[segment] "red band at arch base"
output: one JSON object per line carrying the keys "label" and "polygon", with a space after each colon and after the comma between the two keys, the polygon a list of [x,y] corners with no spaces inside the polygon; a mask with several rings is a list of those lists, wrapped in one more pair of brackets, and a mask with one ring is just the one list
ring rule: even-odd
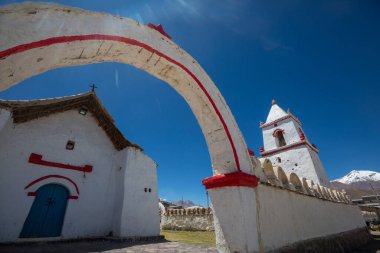
{"label": "red band at arch base", "polygon": [[249,174],[239,171],[236,172],[227,174],[221,174],[210,177],[203,180],[202,179],[202,183],[208,191],[208,189],[210,189],[226,187],[235,187],[240,186],[245,187],[256,188],[258,185],[258,179],[259,178],[254,175]]}

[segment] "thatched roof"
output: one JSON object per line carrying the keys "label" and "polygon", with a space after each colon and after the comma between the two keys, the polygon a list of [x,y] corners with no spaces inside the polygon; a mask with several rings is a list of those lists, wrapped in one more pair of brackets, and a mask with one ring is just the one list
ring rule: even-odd
{"label": "thatched roof", "polygon": [[90,112],[91,112],[97,121],[99,126],[104,130],[117,150],[121,150],[129,146],[135,147],[142,150],[138,145],[134,144],[127,140],[116,126],[113,119],[102,104],[94,92],[85,93],[76,95],[57,98],[30,100],[19,101],[5,100],[0,100],[0,108],[5,108],[11,111],[13,116],[13,123],[22,123],[39,118],[49,116],[49,115],[74,109],[86,108]]}

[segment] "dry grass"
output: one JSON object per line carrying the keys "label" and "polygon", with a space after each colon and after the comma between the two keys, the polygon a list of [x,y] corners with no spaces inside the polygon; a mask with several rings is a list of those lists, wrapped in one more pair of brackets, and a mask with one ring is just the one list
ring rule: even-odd
{"label": "dry grass", "polygon": [[197,245],[207,247],[215,247],[216,243],[215,242],[215,232],[213,231],[181,231],[165,230],[161,230],[161,235],[165,236],[165,239],[169,241],[174,241],[189,244]]}

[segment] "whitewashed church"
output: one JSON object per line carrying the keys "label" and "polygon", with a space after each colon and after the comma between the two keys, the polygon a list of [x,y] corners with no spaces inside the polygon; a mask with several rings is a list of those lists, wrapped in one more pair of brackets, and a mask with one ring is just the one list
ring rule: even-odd
{"label": "whitewashed church", "polygon": [[301,122],[294,116],[289,112],[291,111],[285,112],[273,99],[271,108],[265,123],[261,123],[260,126],[262,129],[264,146],[260,148],[260,153],[263,158],[267,158],[272,162],[273,166],[280,166],[285,172],[290,173],[295,172],[299,177],[303,177],[323,186],[329,186],[329,181],[318,154],[319,151],[316,146],[310,143],[303,130]]}
{"label": "whitewashed church", "polygon": [[73,96],[41,100],[21,101],[0,101],[0,242],[12,242],[33,240],[85,238],[111,236],[123,237],[140,236],[159,236],[159,220],[156,163],[144,153],[140,147],[128,141],[115,125],[113,119],[93,92]]}

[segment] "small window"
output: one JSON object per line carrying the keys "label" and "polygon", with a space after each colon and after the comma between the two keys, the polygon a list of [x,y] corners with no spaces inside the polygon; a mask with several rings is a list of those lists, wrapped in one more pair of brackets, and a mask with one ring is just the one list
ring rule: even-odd
{"label": "small window", "polygon": [[78,113],[84,116],[87,114],[88,110],[86,107],[81,107],[78,112],[80,112]]}
{"label": "small window", "polygon": [[69,140],[66,145],[66,149],[69,150],[73,150],[75,145],[75,142],[70,140]]}
{"label": "small window", "polygon": [[298,163],[295,163],[295,166],[298,166]]}
{"label": "small window", "polygon": [[147,188],[144,188],[144,192],[147,192]]}
{"label": "small window", "polygon": [[149,192],[151,192],[151,188],[149,188]]}
{"label": "small window", "polygon": [[277,157],[276,160],[278,163],[281,163],[281,158],[279,157]]}
{"label": "small window", "polygon": [[275,136],[276,143],[277,147],[281,147],[286,146],[286,142],[285,140],[283,131],[279,130],[280,131],[276,131]]}

